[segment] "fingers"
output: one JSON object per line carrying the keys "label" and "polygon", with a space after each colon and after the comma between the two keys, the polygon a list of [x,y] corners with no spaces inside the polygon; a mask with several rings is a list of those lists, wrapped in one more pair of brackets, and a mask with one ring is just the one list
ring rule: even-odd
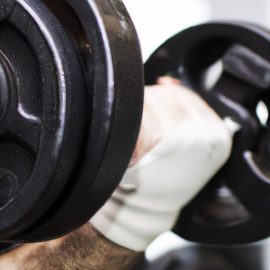
{"label": "fingers", "polygon": [[161,76],[163,77],[159,77],[157,81],[157,84],[162,85],[180,85],[181,83],[181,81],[172,77],[168,76]]}
{"label": "fingers", "polygon": [[[145,94],[145,99],[142,122],[140,131],[136,146],[129,165],[130,167],[134,165],[146,154],[150,151],[160,142],[162,135],[162,129],[159,123],[159,118],[158,116],[162,110],[158,111],[155,107],[153,103],[156,98],[151,98],[151,95],[148,94],[149,91],[156,91],[157,86],[147,87],[145,89],[146,96]],[[173,85],[180,85],[181,81],[177,79],[168,76],[165,76],[158,78],[157,83],[158,85],[169,86],[162,89],[162,91],[168,90],[169,87]],[[155,96],[157,93],[151,93]]]}
{"label": "fingers", "polygon": [[195,117],[204,118],[210,121],[222,121],[217,115],[197,94],[181,85],[180,81],[167,77],[163,77],[159,79],[165,84],[163,84],[145,87],[144,109],[141,127],[136,147],[129,165],[132,166],[137,163],[140,159],[155,147],[161,140],[164,133],[168,130],[174,128],[175,125],[189,121],[192,121]]}
{"label": "fingers", "polygon": [[147,93],[150,89],[146,87],[145,92],[146,92],[145,97],[143,114],[141,127],[139,135],[134,153],[130,162],[130,166],[132,166],[138,162],[143,156],[154,148],[160,141],[162,137],[162,132],[163,130],[161,125],[160,112],[156,106],[155,99],[151,98]]}

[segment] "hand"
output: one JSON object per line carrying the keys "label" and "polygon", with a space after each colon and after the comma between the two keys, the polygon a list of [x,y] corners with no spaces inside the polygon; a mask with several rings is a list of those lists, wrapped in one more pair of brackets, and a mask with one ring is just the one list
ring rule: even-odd
{"label": "hand", "polygon": [[142,251],[160,234],[172,228],[181,210],[199,191],[223,165],[227,160],[230,154],[232,142],[232,135],[226,125],[216,114],[201,98],[191,91],[180,85],[172,84],[166,79],[162,85],[146,87],[145,92],[145,98],[144,111],[140,135],[130,166],[126,173],[120,186],[110,199],[91,221],[96,228],[106,237],[115,243],[133,250]]}
{"label": "hand", "polygon": [[[167,78],[163,78],[158,82],[164,84],[145,88],[145,105],[141,131],[131,165],[127,171],[120,186],[107,203],[97,214],[92,221],[97,229],[93,228],[87,224],[77,231],[59,239],[42,243],[24,245],[0,257],[0,269],[20,270],[25,269],[54,269],[59,268],[72,269],[76,266],[85,269],[91,267],[97,269],[130,269],[141,253],[135,253],[130,250],[143,251],[151,241],[160,234],[172,227],[179,213],[184,206],[225,162],[230,153],[231,141],[231,135],[221,119],[195,94],[181,86],[178,81],[172,81]],[[101,232],[109,241],[97,233],[96,229]]]}

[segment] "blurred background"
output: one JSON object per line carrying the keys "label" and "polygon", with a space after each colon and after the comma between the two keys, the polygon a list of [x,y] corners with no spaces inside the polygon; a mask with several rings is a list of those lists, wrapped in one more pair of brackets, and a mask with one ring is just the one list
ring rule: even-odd
{"label": "blurred background", "polygon": [[270,27],[270,0],[228,0],[224,1],[216,0],[207,0],[209,4],[211,11],[210,15],[211,19],[227,19],[242,20],[256,23],[261,25]]}
{"label": "blurred background", "polygon": [[[146,61],[153,51],[174,34],[191,26],[204,22],[215,20],[229,20],[246,21],[260,25],[270,29],[270,0],[175,0],[123,0],[135,24],[141,43],[144,61]],[[209,270],[213,269],[218,270],[225,269],[270,270],[270,244],[269,240],[263,241],[246,246],[230,248],[221,251],[216,247],[209,247],[203,248],[203,252],[198,252],[202,247],[187,242],[169,232],[160,237],[151,245],[147,251],[146,256],[148,260],[156,262],[153,269],[158,270],[157,266],[167,262],[169,252],[175,250],[177,254],[182,254],[181,256],[183,267],[172,267],[167,269],[188,269]],[[194,260],[201,256],[197,254],[203,254],[204,258],[204,262],[200,269],[193,266],[184,267],[185,260]],[[208,266],[203,266],[209,258]],[[163,257],[162,261],[159,259]]]}
{"label": "blurred background", "polygon": [[224,1],[220,0],[123,0],[136,26],[142,45],[144,59],[146,60],[153,51],[155,49],[168,38],[174,34],[186,28],[199,23],[211,20],[239,20],[251,22],[270,28],[270,0],[228,0]]}

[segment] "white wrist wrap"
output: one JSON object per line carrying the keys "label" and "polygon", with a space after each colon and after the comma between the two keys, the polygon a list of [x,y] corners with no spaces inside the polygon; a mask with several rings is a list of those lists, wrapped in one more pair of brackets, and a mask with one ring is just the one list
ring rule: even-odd
{"label": "white wrist wrap", "polygon": [[191,200],[206,183],[220,168],[226,161],[230,154],[232,141],[232,135],[226,126],[223,121],[208,120],[198,115],[192,119],[181,120],[181,124],[169,130],[164,134],[160,143],[148,153],[134,166],[128,169],[123,179],[121,186],[116,190],[111,198],[99,212],[94,217],[91,222],[104,236],[117,244],[135,251],[142,251],[160,234],[171,229],[176,221],[182,208]]}

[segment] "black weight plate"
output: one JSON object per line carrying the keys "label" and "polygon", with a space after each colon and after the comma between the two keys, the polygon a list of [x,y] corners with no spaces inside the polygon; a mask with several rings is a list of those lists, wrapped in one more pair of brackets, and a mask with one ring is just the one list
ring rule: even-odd
{"label": "black weight plate", "polygon": [[82,151],[76,166],[71,176],[70,181],[62,195],[42,219],[26,231],[17,236],[15,240],[34,241],[46,240],[64,235],[86,223],[107,200],[119,183],[126,169],[135,146],[141,120],[143,101],[143,69],[140,49],[135,30],[131,20],[126,11],[121,1],[109,1],[105,0],[85,1],[68,0],[64,1],[47,1],[43,1],[58,18],[74,42],[77,50],[88,86],[86,104],[89,109],[87,116],[88,132],[85,136],[85,147]]}
{"label": "black weight plate", "polygon": [[[236,120],[243,128],[235,135],[232,156],[228,162],[206,187],[182,212],[175,229],[177,233],[188,240],[210,244],[237,244],[253,242],[268,237],[270,233],[270,217],[267,212],[269,206],[270,188],[269,167],[267,154],[269,141],[267,135],[270,126],[261,124],[256,114],[256,107],[259,101],[265,101],[268,111],[270,110],[269,103],[270,89],[265,76],[269,75],[270,51],[270,36],[268,32],[260,27],[240,22],[216,22],[193,27],[180,33],[163,44],[150,58],[145,66],[145,78],[146,84],[154,84],[159,76],[170,75],[179,79],[187,86],[195,90],[223,117],[228,116]],[[219,60],[227,61],[222,63],[228,64],[228,60],[222,58],[232,54],[231,48],[236,53],[235,46],[240,46],[245,52],[245,65],[253,64],[254,68],[254,78],[243,78],[245,68],[236,70],[236,65],[232,67],[228,66],[222,67],[232,69],[233,76],[225,70],[218,82],[211,91],[205,87],[204,80],[206,72],[210,66]]]}
{"label": "black weight plate", "polygon": [[[61,193],[74,166],[82,141],[82,134],[83,126],[84,104],[84,86],[79,63],[74,49],[69,38],[57,20],[40,1],[32,0],[17,0],[12,1],[1,1],[0,10],[0,55],[1,97],[2,107],[0,129],[0,148],[4,150],[5,156],[0,159],[1,183],[8,183],[1,187],[1,198],[0,219],[0,239],[8,239],[32,225],[42,216]],[[11,181],[6,182],[8,174]],[[9,196],[3,191],[9,191]],[[9,161],[8,168],[6,162]]]}

